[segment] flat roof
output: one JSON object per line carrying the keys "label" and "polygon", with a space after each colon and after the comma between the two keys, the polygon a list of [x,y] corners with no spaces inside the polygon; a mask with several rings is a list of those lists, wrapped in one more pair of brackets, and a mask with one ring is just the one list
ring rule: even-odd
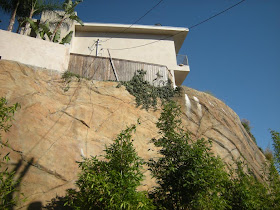
{"label": "flat roof", "polygon": [[75,24],[75,27],[76,31],[93,32],[119,33],[130,33],[149,34],[160,35],[173,36],[175,47],[176,53],[178,53],[190,29],[181,27],[158,26],[154,25],[155,26],[145,25],[132,25],[132,26],[128,24],[119,24],[97,23],[84,23],[84,26],[78,25],[80,24]]}

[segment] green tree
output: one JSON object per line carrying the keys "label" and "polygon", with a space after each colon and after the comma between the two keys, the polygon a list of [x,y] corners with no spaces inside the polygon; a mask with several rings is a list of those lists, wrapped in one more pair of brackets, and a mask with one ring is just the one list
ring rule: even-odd
{"label": "green tree", "polygon": [[61,7],[58,1],[48,0],[0,0],[0,8],[5,12],[11,14],[10,21],[7,31],[12,31],[17,16],[17,18],[20,26],[24,21],[27,16],[31,19],[34,15],[38,15],[42,13],[42,11],[48,10],[52,10]]}
{"label": "green tree", "polygon": [[236,162],[237,168],[231,170],[231,180],[228,185],[226,191],[225,196],[229,203],[230,208],[238,210],[246,209],[250,210],[257,209],[269,209],[270,201],[267,185],[263,182],[258,181],[249,168],[241,161]]}
{"label": "green tree", "polygon": [[271,208],[276,209],[280,209],[280,178],[279,174],[280,166],[280,133],[276,131],[272,130],[270,130],[271,135],[273,142],[273,156],[269,162],[268,176],[268,180],[270,193],[271,204]]}
{"label": "green tree", "polygon": [[56,42],[54,41],[58,39],[57,38],[58,34],[60,34],[59,30],[63,23],[68,19],[73,20],[83,25],[83,23],[81,19],[77,16],[75,12],[75,8],[78,4],[82,2],[82,0],[75,0],[73,3],[72,0],[65,0],[62,6],[63,12],[62,10],[62,14],[57,14],[59,18],[58,22],[57,22],[53,32],[50,38],[51,41]]}
{"label": "green tree", "polygon": [[[48,10],[52,11],[56,9],[60,9],[61,7],[61,3],[60,5],[59,1],[49,0],[25,0],[24,3],[20,4],[20,5],[19,9],[23,12],[24,12],[21,16],[25,21],[27,16],[27,18],[32,19],[34,15],[39,15],[44,11]],[[27,22],[24,30],[24,34],[26,34],[26,30],[29,28],[29,22]]]}
{"label": "green tree", "polygon": [[74,190],[72,189],[68,190],[67,200],[68,200],[66,204],[75,209],[153,209],[152,202],[147,197],[147,193],[143,192],[139,192],[136,190],[143,178],[142,169],[143,161],[137,154],[133,146],[131,138],[131,133],[135,130],[135,126],[131,126],[120,133],[118,137],[114,141],[114,143],[105,149],[105,160],[100,160],[96,157],[88,158],[78,164],[82,171],[76,183],[79,191]]}
{"label": "green tree", "polygon": [[[62,6],[63,10],[64,11],[54,11],[58,18],[58,20],[54,20],[48,21],[44,23],[39,23],[35,22],[30,18],[26,18],[26,20],[36,34],[40,36],[40,38],[44,39],[44,41],[47,37],[51,42],[55,42],[55,43],[59,42],[60,38],[61,30],[60,28],[65,24],[67,25],[67,20],[72,20],[76,21],[82,25],[84,24],[76,14],[74,10],[77,5],[83,1],[75,1],[73,4],[72,0],[65,0],[65,1]],[[60,42],[60,44],[63,44],[70,43],[72,38],[73,31],[70,31]],[[55,27],[49,27],[51,26],[49,25],[53,26]],[[53,30],[51,29],[54,28]]]}
{"label": "green tree", "polygon": [[196,141],[192,141],[188,133],[184,132],[181,123],[181,113],[180,108],[173,100],[169,103],[165,104],[157,125],[159,129],[159,133],[162,137],[158,139],[151,139],[156,146],[161,148],[159,152],[161,156],[159,159],[150,160],[149,164],[152,174],[157,180],[158,186],[151,195],[157,205],[164,209],[224,209],[228,206],[227,201],[224,197],[226,186],[229,181],[229,177],[224,169],[224,165],[221,160],[213,155],[210,150],[211,144],[211,140],[200,139]]}
{"label": "green tree", "polygon": [[[18,181],[14,181],[14,177],[15,173],[14,172],[10,172],[8,167],[7,166],[7,165],[9,161],[9,153],[3,155],[1,151],[0,155],[1,159],[0,160],[0,209],[10,209],[14,206],[16,205],[17,199],[12,197],[13,193],[18,190],[15,187]],[[7,142],[3,142],[1,134],[1,132],[8,132],[11,126],[12,125],[8,122],[12,120],[12,117],[17,109],[21,106],[17,103],[11,106],[7,106],[7,102],[5,98],[0,98],[0,136],[1,150],[3,147],[3,145],[7,146]]]}
{"label": "green tree", "polygon": [[280,169],[280,133],[273,130],[270,130],[271,135],[273,142],[274,157],[274,161],[276,166],[278,169],[279,171]]}
{"label": "green tree", "polygon": [[17,11],[21,1],[19,0],[0,0],[0,6],[1,10],[7,13],[11,14],[10,21],[9,25],[7,29],[8,31],[12,31],[13,30],[13,26],[15,22]]}

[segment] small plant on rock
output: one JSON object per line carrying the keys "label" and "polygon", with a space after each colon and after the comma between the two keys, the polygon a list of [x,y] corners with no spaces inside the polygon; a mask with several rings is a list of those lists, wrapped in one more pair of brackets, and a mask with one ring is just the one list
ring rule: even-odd
{"label": "small plant on rock", "polygon": [[246,119],[242,119],[241,122],[243,126],[253,141],[256,143],[256,140],[254,136],[251,132],[251,130],[250,121]]}
{"label": "small plant on rock", "polygon": [[80,75],[73,73],[69,71],[67,71],[62,74],[62,78],[64,81],[66,86],[63,88],[64,92],[67,92],[69,90],[71,81],[72,81],[72,78],[76,78],[78,79],[78,83],[82,77]]}

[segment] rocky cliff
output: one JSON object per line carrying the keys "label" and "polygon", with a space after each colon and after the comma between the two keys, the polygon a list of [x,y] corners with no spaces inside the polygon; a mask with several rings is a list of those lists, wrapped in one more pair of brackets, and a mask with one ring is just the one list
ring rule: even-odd
{"label": "rocky cliff", "polygon": [[[27,197],[27,201],[20,206],[24,209],[31,207],[36,208],[45,204],[57,195],[63,195],[66,189],[73,187],[79,171],[76,162],[82,160],[81,156],[88,157],[102,154],[106,144],[110,144],[115,137],[127,126],[136,123],[139,118],[142,124],[137,126],[137,131],[134,136],[134,144],[140,156],[146,160],[157,155],[156,148],[149,142],[152,137],[158,137],[157,129],[155,125],[161,111],[159,106],[157,111],[151,110],[147,111],[136,107],[134,97],[127,92],[124,87],[116,88],[117,83],[73,79],[69,84],[65,83],[57,73],[42,69],[36,69],[19,63],[0,60],[0,97],[5,96],[11,104],[18,102],[22,108],[16,112],[10,132],[3,135],[3,141],[9,139],[10,148],[4,147],[5,151],[11,151],[11,168],[17,172],[17,178],[22,178],[19,187],[21,192]],[[182,95],[176,99],[182,108],[183,116],[183,125],[191,134],[193,138],[211,138],[213,142],[213,152],[218,155],[230,166],[238,158],[244,159],[251,168],[256,176],[260,177],[262,167],[265,157],[246,132],[235,112],[218,99],[208,94],[184,87]],[[149,190],[154,185],[154,181],[150,178],[148,169],[145,172],[146,178],[141,189]]]}

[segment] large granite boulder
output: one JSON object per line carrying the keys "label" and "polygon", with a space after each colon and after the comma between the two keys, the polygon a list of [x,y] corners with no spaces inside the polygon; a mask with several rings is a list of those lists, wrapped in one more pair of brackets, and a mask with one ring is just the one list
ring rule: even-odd
{"label": "large granite boulder", "polygon": [[[134,136],[134,145],[139,155],[146,160],[157,156],[157,151],[149,140],[154,137],[159,137],[158,131],[155,124],[160,116],[161,109],[147,111],[136,107],[135,98],[127,92],[124,87],[116,88],[117,83],[104,81],[104,82],[73,78],[70,83],[66,83],[57,72],[31,67],[15,62],[0,60],[0,97],[6,97],[10,104],[18,102],[22,108],[15,113],[13,124],[9,132],[3,134],[2,141],[9,140],[10,149],[4,145],[4,150],[10,152],[10,168],[17,172],[17,178],[21,178],[19,186],[20,190],[28,200],[21,204],[19,208],[28,209],[38,209],[57,195],[63,197],[67,188],[73,188],[79,170],[76,161],[81,161],[83,157],[98,156],[102,155],[106,144],[111,144],[120,131],[132,124],[136,124],[139,118],[141,122]],[[223,102],[208,94],[184,87],[181,96],[176,99],[183,109],[183,125],[191,134],[193,138],[211,138],[213,142],[213,151],[223,159],[230,168],[238,158],[244,159],[252,169],[256,177],[260,178],[265,157],[246,132],[242,125],[238,116],[227,106]],[[145,168],[146,178],[140,190],[150,190],[155,185],[155,181],[150,177],[149,171]]]}

